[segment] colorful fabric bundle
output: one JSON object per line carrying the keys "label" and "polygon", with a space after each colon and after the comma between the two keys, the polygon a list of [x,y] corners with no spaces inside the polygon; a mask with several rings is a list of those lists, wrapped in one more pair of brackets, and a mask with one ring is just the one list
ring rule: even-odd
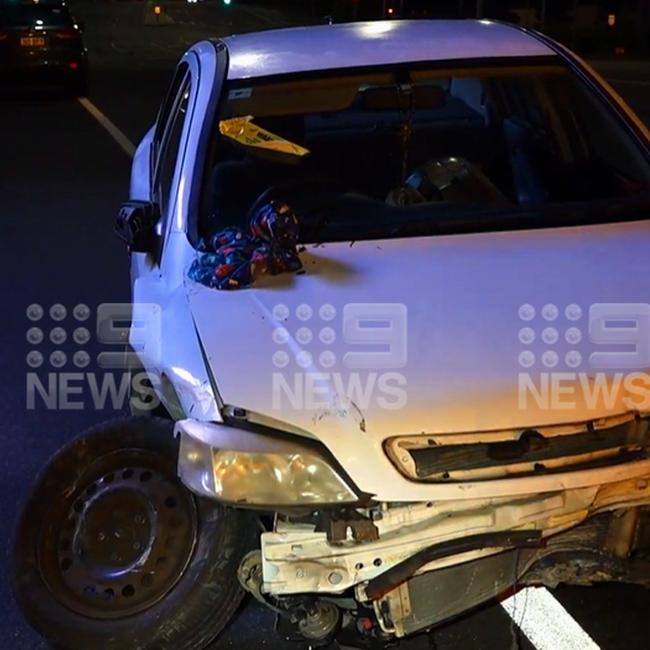
{"label": "colorful fabric bundle", "polygon": [[282,202],[272,201],[259,209],[252,217],[248,229],[248,233],[237,227],[229,227],[200,243],[196,259],[189,270],[189,278],[206,286],[224,290],[243,288],[250,286],[261,275],[268,272],[274,275],[281,273],[301,270],[302,266],[296,247],[298,242],[299,226],[297,218],[289,206]]}

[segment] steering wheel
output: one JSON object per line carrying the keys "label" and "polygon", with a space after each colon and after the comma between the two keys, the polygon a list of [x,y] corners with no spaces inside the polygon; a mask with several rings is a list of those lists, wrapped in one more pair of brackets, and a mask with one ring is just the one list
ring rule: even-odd
{"label": "steering wheel", "polygon": [[315,177],[308,179],[300,179],[270,186],[257,197],[249,209],[247,216],[248,221],[265,205],[273,200],[281,200],[289,204],[299,218],[304,218],[316,209],[320,210],[338,198],[339,193],[336,188],[337,183],[333,182],[329,179]]}

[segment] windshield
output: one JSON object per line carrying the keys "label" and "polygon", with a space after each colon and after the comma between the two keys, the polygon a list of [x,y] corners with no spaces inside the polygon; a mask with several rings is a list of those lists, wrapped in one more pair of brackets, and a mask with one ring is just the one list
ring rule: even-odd
{"label": "windshield", "polygon": [[647,158],[613,112],[568,70],[554,62],[547,65],[483,68],[374,70],[366,74],[236,82],[228,85],[219,113],[215,158],[210,167],[207,206],[200,234],[205,237],[229,226],[245,226],[253,213],[270,200],[279,199],[291,205],[299,219],[302,242],[313,242],[404,236],[411,224],[426,224],[435,233],[440,226],[462,219],[466,230],[483,219],[482,215],[518,213],[578,204],[623,202],[648,195],[650,170]]}

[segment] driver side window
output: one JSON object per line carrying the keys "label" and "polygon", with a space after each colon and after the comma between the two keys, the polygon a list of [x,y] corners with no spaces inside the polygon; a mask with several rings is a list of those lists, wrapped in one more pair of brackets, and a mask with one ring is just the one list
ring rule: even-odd
{"label": "driver side window", "polygon": [[172,193],[172,187],[175,170],[181,150],[181,140],[189,103],[191,88],[191,77],[187,64],[182,64],[178,69],[167,97],[160,112],[154,136],[153,151],[154,167],[152,171],[152,196],[155,203],[159,206],[161,217],[159,228],[160,234],[164,235],[170,210],[174,203],[174,197]]}

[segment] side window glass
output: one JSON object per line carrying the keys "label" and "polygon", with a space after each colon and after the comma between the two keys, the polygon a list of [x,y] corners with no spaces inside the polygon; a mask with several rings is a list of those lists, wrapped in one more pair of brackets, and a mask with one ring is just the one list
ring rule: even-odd
{"label": "side window glass", "polygon": [[153,179],[158,166],[161,146],[169,127],[174,107],[177,103],[180,87],[184,82],[188,74],[188,67],[187,63],[181,63],[178,67],[175,73],[166,95],[159,109],[153,138],[152,159],[151,178]]}
{"label": "side window glass", "polygon": [[155,175],[154,196],[164,220],[173,199],[170,195],[177,161],[180,150],[181,139],[188,108],[191,89],[190,78],[188,74],[181,86],[169,120],[167,129],[161,144],[157,170]]}

